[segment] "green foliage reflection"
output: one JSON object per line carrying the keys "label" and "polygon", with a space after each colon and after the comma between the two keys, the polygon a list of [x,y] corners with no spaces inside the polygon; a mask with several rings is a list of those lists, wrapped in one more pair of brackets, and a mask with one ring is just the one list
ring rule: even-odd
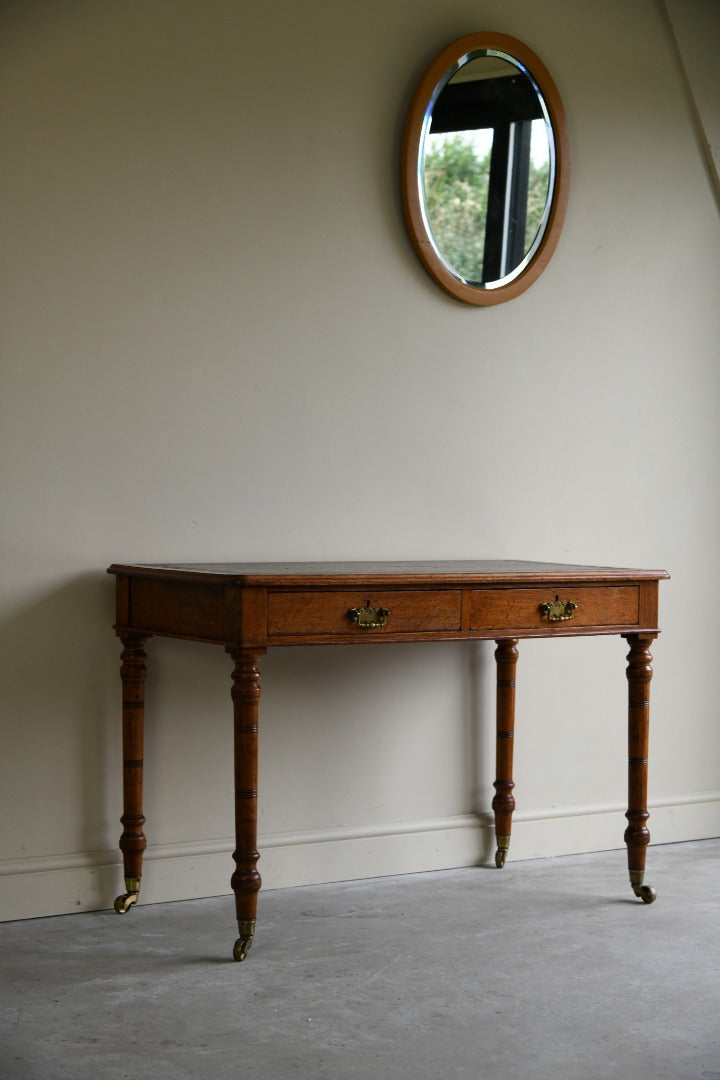
{"label": "green foliage reflection", "polygon": [[428,221],[438,249],[455,272],[467,280],[481,281],[484,255],[486,214],[490,164],[490,151],[480,160],[473,145],[459,133],[431,144],[424,158],[424,181],[425,203]]}
{"label": "green foliage reflection", "polygon": [[[457,133],[429,142],[424,159],[423,179],[427,218],[437,247],[446,261],[460,277],[472,282],[482,282],[491,151],[480,158],[472,141],[463,133]],[[549,165],[546,161],[536,165],[530,161],[525,251],[532,245],[541,223],[548,193]]]}

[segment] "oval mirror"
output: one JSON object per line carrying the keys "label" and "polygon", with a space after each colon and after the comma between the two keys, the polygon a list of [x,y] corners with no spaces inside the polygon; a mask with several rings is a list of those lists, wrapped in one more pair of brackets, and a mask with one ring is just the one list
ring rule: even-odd
{"label": "oval mirror", "polygon": [[475,305],[488,305],[514,298],[532,284],[546,266],[557,244],[567,204],[570,166],[565,114],[557,89],[545,66],[529,48],[510,36],[493,33],[476,33],[460,38],[447,47],[427,69],[413,96],[405,127],[402,156],[402,190],[405,219],[417,255],[434,280],[456,299]]}

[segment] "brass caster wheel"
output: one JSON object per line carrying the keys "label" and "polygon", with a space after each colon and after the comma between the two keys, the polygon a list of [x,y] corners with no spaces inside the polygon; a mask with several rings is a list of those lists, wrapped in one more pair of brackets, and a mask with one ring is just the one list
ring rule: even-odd
{"label": "brass caster wheel", "polygon": [[496,835],[497,850],[495,856],[495,863],[497,868],[503,868],[505,864],[510,842],[510,836],[500,835]]}
{"label": "brass caster wheel", "polygon": [[119,914],[124,914],[128,912],[132,906],[138,902],[139,894],[137,891],[132,891],[121,895],[117,897],[114,903],[114,910]]}
{"label": "brass caster wheel", "polygon": [[247,953],[251,946],[252,942],[252,938],[240,937],[235,942],[233,950],[233,959],[238,962],[244,961],[247,957]]}
{"label": "brass caster wheel", "polygon": [[239,962],[245,960],[253,941],[255,929],[255,919],[248,919],[246,920],[238,920],[238,927],[240,935],[236,941],[233,950],[233,956],[234,960]]}
{"label": "brass caster wheel", "polygon": [[648,885],[643,884],[644,874],[644,870],[630,870],[630,881],[631,887],[635,896],[641,899],[645,904],[649,904],[655,901],[657,895],[655,889]]}
{"label": "brass caster wheel", "polygon": [[656,900],[657,894],[655,889],[651,886],[642,884],[644,885],[634,885],[632,886],[634,894],[642,900],[646,904],[652,903]]}
{"label": "brass caster wheel", "polygon": [[139,898],[140,885],[141,879],[125,876],[125,882],[126,892],[115,899],[114,906],[114,910],[119,914],[124,914],[128,912],[131,906],[137,903]]}

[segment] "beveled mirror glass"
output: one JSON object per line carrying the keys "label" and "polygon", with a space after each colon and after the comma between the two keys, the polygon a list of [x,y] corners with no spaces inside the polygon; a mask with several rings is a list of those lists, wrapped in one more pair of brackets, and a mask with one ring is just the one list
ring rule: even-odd
{"label": "beveled mirror glass", "polygon": [[518,295],[535,280],[547,264],[556,245],[564,217],[569,183],[569,158],[565,114],[557,89],[544,65],[532,51],[514,38],[494,33],[479,33],[460,38],[447,47],[428,68],[413,96],[406,123],[402,159],[402,189],[405,218],[417,255],[434,280],[458,300],[477,305],[496,304]]}

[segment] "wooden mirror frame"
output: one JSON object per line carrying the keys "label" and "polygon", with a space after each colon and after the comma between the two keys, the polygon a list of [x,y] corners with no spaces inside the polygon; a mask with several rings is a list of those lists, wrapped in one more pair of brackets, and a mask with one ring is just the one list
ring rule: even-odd
{"label": "wooden mirror frame", "polygon": [[[513,299],[526,290],[544,270],[556,248],[563,223],[568,199],[570,176],[570,159],[566,115],[557,87],[545,66],[533,51],[513,37],[495,32],[477,32],[457,39],[442,50],[423,75],[413,95],[407,115],[402,144],[401,181],[403,208],[406,223],[413,246],[422,264],[436,283],[457,300],[474,305],[485,306]],[[498,50],[517,60],[527,71],[541,92],[548,112],[555,145],[555,176],[548,219],[538,248],[526,266],[506,284],[490,287],[468,283],[451,271],[439,255],[427,228],[421,200],[421,160],[423,127],[428,110],[434,102],[440,83],[449,79],[466,55],[485,49]]]}

